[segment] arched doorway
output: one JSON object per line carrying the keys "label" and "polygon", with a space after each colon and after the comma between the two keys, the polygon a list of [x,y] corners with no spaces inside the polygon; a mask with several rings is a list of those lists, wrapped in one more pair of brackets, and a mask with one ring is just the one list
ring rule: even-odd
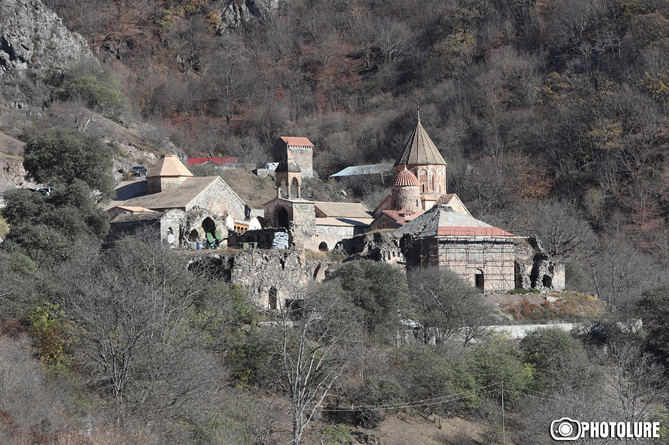
{"label": "arched doorway", "polygon": [[194,229],[190,232],[189,237],[189,241],[194,242],[199,240],[199,234],[197,230],[195,229]]}
{"label": "arched doorway", "polygon": [[543,287],[548,289],[552,288],[552,277],[548,275],[544,275],[542,281]]}
{"label": "arched doorway", "polygon": [[483,292],[485,287],[484,276],[483,272],[481,269],[477,269],[475,273],[475,286],[482,292]]}
{"label": "arched doorway", "polygon": [[211,218],[208,217],[204,219],[202,223],[202,227],[205,232],[206,233],[210,233],[214,235],[216,231],[216,226],[214,222]]}
{"label": "arched doorway", "polygon": [[289,227],[290,219],[288,213],[288,212],[285,208],[281,207],[275,214],[275,225],[277,228],[282,227],[288,229]]}

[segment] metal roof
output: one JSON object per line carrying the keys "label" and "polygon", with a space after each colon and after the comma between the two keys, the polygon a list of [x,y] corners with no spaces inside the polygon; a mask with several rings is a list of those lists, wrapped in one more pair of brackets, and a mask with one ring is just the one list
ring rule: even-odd
{"label": "metal roof", "polygon": [[395,164],[395,166],[404,165],[446,165],[445,160],[439,152],[437,148],[424,129],[419,118],[416,128],[413,132],[408,140],[404,150],[402,154]]}
{"label": "metal roof", "polygon": [[372,218],[372,213],[365,205],[361,203],[335,202],[325,202],[317,201],[314,203],[317,210],[327,217],[361,218]]}
{"label": "metal roof", "polygon": [[512,234],[501,229],[489,225],[466,214],[454,211],[451,207],[444,205],[435,205],[430,209],[408,222],[397,230],[397,234],[406,234],[411,233],[418,237],[422,238],[436,236],[495,236],[512,237]]}
{"label": "metal roof", "polygon": [[393,168],[391,163],[384,163],[382,164],[377,164],[357,166],[351,166],[344,169],[330,176],[330,178],[365,175],[374,174],[382,174]]}
{"label": "metal roof", "polygon": [[374,218],[344,218],[324,217],[326,218],[317,217],[315,220],[317,226],[328,226],[349,227],[353,226],[356,227],[365,226],[369,226],[372,222]]}

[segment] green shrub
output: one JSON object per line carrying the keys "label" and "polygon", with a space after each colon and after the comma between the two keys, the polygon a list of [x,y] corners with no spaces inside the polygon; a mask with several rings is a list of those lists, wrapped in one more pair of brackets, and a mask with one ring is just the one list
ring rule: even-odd
{"label": "green shrub", "polygon": [[81,100],[86,107],[110,118],[117,118],[127,111],[127,104],[119,83],[110,69],[101,67],[95,62],[85,62],[65,73],[60,84],[55,91],[60,100]]}
{"label": "green shrub", "polygon": [[541,292],[540,290],[532,288],[533,289],[515,289],[507,292],[508,294],[517,295],[538,294],[542,293]]}

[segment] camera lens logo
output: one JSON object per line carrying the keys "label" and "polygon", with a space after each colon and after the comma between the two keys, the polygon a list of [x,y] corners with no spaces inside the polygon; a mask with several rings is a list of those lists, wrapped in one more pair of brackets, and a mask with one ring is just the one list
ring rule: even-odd
{"label": "camera lens logo", "polygon": [[557,441],[574,441],[581,437],[581,423],[575,420],[566,417],[553,421],[551,424],[551,428],[550,432],[553,439]]}

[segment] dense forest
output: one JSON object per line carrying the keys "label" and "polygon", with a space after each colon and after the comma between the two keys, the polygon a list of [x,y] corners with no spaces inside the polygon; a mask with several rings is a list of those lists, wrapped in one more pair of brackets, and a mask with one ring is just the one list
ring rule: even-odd
{"label": "dense forest", "polygon": [[[8,193],[2,215],[11,228],[0,251],[0,442],[35,444],[144,444],[405,443],[382,435],[380,424],[391,416],[436,425],[458,417],[471,423],[433,443],[501,443],[501,434],[512,443],[551,443],[549,423],[564,416],[591,421],[660,421],[666,435],[669,288],[666,271],[669,255],[669,119],[669,2],[661,0],[446,0],[305,0],[301,1],[153,0],[44,0],[70,30],[83,34],[98,61],[83,60],[60,75],[33,81],[42,96],[33,104],[53,116],[19,130],[26,146],[23,166],[32,179],[57,177],[62,186],[46,197],[26,190]],[[448,192],[456,192],[475,217],[520,235],[536,235],[547,253],[565,263],[568,288],[580,299],[591,293],[607,304],[606,316],[588,317],[573,306],[571,314],[590,323],[575,337],[558,330],[538,331],[519,342],[478,328],[499,321],[475,290],[444,270],[401,271],[385,264],[351,261],[310,292],[303,306],[276,313],[258,312],[242,289],[227,284],[207,263],[192,262],[162,245],[129,238],[112,250],[99,250],[109,223],[97,204],[111,193],[111,178],[106,176],[120,147],[100,141],[108,136],[94,126],[98,115],[139,130],[158,147],[167,141],[190,156],[234,156],[243,163],[270,161],[270,148],[279,136],[306,136],[315,144],[314,167],[322,180],[346,166],[395,161],[416,123],[418,108],[423,125],[448,163]],[[400,343],[397,334],[406,318],[444,333],[433,346]],[[388,190],[384,181],[360,180],[346,184],[347,197],[375,206]],[[306,188],[343,187],[306,182]],[[538,318],[533,309],[527,302],[526,318]]]}

